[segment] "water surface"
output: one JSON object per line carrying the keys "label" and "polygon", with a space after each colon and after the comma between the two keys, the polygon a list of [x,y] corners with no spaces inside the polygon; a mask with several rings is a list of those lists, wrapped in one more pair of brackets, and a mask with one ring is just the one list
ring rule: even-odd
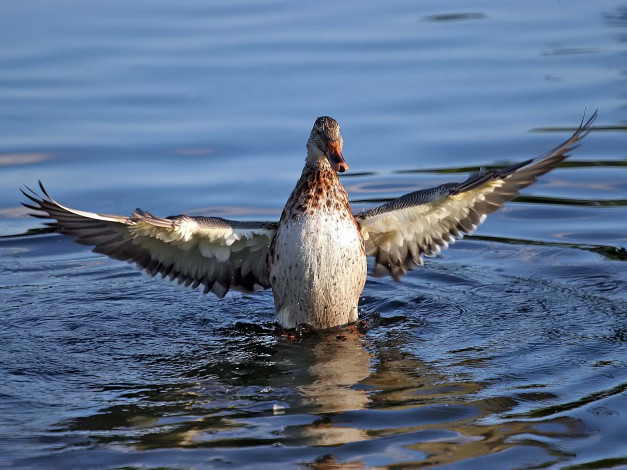
{"label": "water surface", "polygon": [[[12,468],[242,468],[372,468],[607,468],[627,466],[627,294],[627,196],[625,68],[627,6],[615,1],[445,2],[238,2],[110,1],[99,4],[63,0],[53,3],[28,0],[0,5],[0,339],[0,464]],[[583,115],[598,108],[600,116],[593,131],[567,161],[489,219],[479,230],[398,283],[386,278],[368,280],[361,303],[365,328],[349,328],[301,337],[282,335],[275,327],[271,292],[249,295],[232,293],[222,300],[159,282],[45,229],[21,207],[18,186],[42,180],[58,201],[80,209],[128,215],[136,206],[162,216],[178,213],[216,215],[242,220],[276,220],[303,166],[305,140],[317,115],[331,115],[341,123],[350,172],[341,177],[356,211],[385,202],[406,192],[464,178],[480,168],[504,165],[541,154],[568,137]]]}

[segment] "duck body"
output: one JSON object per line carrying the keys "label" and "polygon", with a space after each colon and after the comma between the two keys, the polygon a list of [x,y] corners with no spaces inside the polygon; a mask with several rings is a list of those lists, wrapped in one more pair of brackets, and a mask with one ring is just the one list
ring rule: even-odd
{"label": "duck body", "polygon": [[301,176],[284,209],[274,238],[268,254],[269,278],[273,292],[278,321],[283,327],[290,328],[305,324],[317,329],[327,328],[331,325],[341,325],[357,320],[359,298],[367,278],[367,261],[363,238],[358,224],[350,209],[347,195],[334,170],[323,161],[318,167],[306,165]]}

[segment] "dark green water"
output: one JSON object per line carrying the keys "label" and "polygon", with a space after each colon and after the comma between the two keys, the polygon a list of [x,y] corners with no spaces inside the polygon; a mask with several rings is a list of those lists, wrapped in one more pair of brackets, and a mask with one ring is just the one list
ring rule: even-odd
{"label": "dark green water", "polygon": [[[171,1],[48,2],[30,0],[0,4],[0,321],[0,466],[11,468],[401,468],[616,468],[627,466],[627,91],[627,3],[613,1],[445,2],[179,2]],[[222,300],[161,283],[42,229],[41,221],[27,217],[18,187],[41,179],[59,202],[81,209],[128,215],[136,206],[162,216],[178,213],[215,215],[244,220],[276,220],[303,166],[305,141],[317,115],[331,115],[341,123],[350,171],[342,177],[356,212],[412,190],[464,179],[470,171],[536,157],[566,138],[585,110],[600,109],[595,128],[570,159],[487,220],[479,230],[398,283],[386,278],[369,280],[360,306],[371,328],[362,332],[346,329],[298,338],[283,337],[274,330],[272,294],[231,294]]]}

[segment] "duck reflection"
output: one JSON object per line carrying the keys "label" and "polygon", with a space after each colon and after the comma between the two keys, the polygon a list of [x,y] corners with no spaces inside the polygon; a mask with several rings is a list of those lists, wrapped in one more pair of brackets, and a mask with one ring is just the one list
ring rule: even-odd
{"label": "duck reflection", "polygon": [[[217,353],[215,344],[201,356],[198,350],[158,360],[160,367],[180,371],[178,383],[129,386],[115,392],[115,385],[102,392],[110,397],[110,404],[97,413],[63,422],[57,430],[71,435],[77,431],[102,444],[125,443],[136,450],[183,449],[210,449],[212,457],[236,464],[243,455],[260,452],[278,461],[287,460],[295,448],[302,453],[299,461],[313,468],[358,468],[371,465],[371,461],[392,462],[403,461],[418,465],[446,464],[506,451],[524,445],[560,458],[558,439],[580,436],[584,431],[579,420],[561,416],[547,416],[541,420],[530,421],[518,415],[505,416],[521,403],[515,395],[503,397],[485,394],[487,384],[445,374],[437,365],[427,363],[405,350],[402,329],[386,331],[384,338],[347,329],[295,339],[249,332],[219,339],[223,348]],[[487,358],[471,366],[484,368]],[[541,395],[537,401],[545,401],[548,397]],[[524,399],[528,402],[534,398],[527,394]]]}
{"label": "duck reflection", "polygon": [[298,392],[287,401],[292,411],[320,415],[319,419],[306,426],[299,426],[288,429],[292,439],[308,445],[323,446],[331,446],[365,440],[369,438],[366,430],[340,424],[332,421],[329,417],[350,410],[361,410],[369,404],[368,388],[360,385],[370,375],[372,358],[365,348],[363,337],[352,330],[341,330],[340,332],[318,335],[314,338],[308,338],[296,345],[279,348],[276,358],[278,362],[288,361],[292,366],[291,379],[293,388]]}
{"label": "duck reflection", "polygon": [[348,410],[361,409],[368,404],[369,400],[366,390],[357,386],[370,375],[371,355],[366,351],[362,335],[349,331],[342,331],[305,339],[296,345],[278,348],[276,358],[277,362],[288,362],[293,366],[291,379],[300,399],[296,406],[310,408],[312,412],[327,413],[336,413]]}

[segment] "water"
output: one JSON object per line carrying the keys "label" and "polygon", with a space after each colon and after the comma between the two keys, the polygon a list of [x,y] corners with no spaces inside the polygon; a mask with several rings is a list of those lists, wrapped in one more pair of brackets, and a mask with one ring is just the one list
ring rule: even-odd
{"label": "water", "polygon": [[[442,2],[224,2],[124,1],[93,2],[28,0],[0,4],[0,345],[0,465],[15,468],[169,468],[278,467],[601,468],[627,466],[627,324],[626,285],[627,197],[625,68],[627,6],[616,1]],[[566,162],[485,222],[478,232],[397,283],[387,278],[368,280],[361,304],[369,330],[345,329],[302,337],[283,336],[274,328],[272,294],[230,295],[221,300],[158,282],[50,232],[19,206],[18,186],[42,179],[55,198],[73,207],[127,215],[137,206],[163,216],[178,213],[218,215],[241,220],[276,220],[303,166],[304,144],[316,116],[333,115],[342,126],[350,172],[342,177],[356,211],[415,189],[461,179],[478,167],[510,163],[540,154],[566,138],[585,110],[600,109],[596,128]]]}

